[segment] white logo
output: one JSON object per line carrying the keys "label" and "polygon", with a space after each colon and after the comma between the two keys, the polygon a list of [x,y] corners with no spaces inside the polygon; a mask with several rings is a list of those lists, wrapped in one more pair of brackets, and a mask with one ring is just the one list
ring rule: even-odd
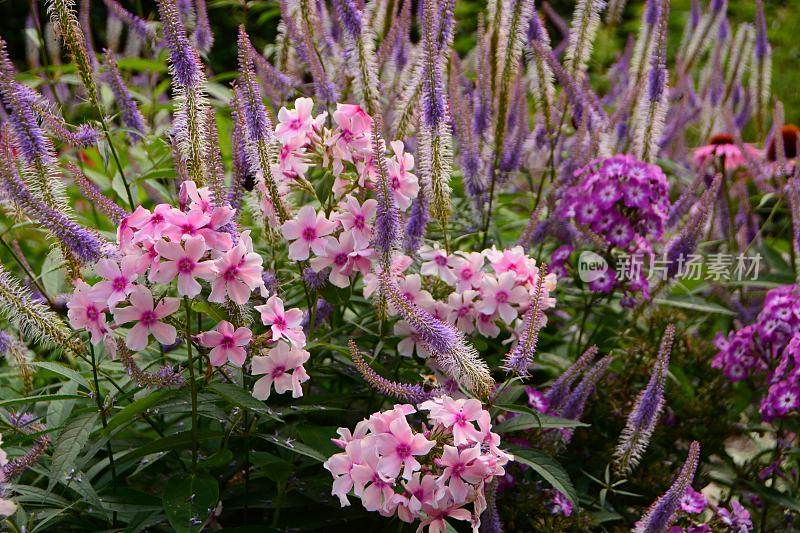
{"label": "white logo", "polygon": [[602,277],[604,273],[608,270],[608,265],[605,259],[601,256],[591,251],[583,251],[580,255],[578,261],[578,273],[581,280],[586,283],[592,282]]}

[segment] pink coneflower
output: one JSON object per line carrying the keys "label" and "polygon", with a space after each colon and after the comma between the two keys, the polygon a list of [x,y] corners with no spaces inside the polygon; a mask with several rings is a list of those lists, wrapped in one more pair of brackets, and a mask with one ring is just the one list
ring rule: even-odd
{"label": "pink coneflower", "polygon": [[252,333],[250,329],[243,327],[235,328],[230,322],[222,321],[217,324],[214,329],[198,335],[198,339],[201,345],[208,348],[212,348],[209,354],[211,364],[215,366],[220,366],[228,361],[235,366],[242,367],[246,357],[246,352],[243,347],[249,344],[252,338]]}
{"label": "pink coneflower", "polygon": [[[703,168],[715,162],[720,158],[724,163],[725,170],[732,170],[745,165],[747,161],[746,154],[744,154],[740,146],[736,144],[733,136],[728,134],[717,134],[709,139],[709,144],[698,148],[694,150],[693,159],[695,165],[699,168]],[[761,155],[758,149],[748,144],[743,144],[744,149],[750,157],[756,158]]]}

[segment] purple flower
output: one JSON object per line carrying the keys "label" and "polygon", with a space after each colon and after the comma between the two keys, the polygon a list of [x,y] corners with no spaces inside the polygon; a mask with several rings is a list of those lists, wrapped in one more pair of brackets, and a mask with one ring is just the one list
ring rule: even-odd
{"label": "purple flower", "polygon": [[420,246],[426,230],[429,219],[429,204],[427,196],[424,191],[420,191],[412,206],[410,214],[405,226],[404,248],[407,253],[412,254],[416,252]]}
{"label": "purple flower", "polygon": [[110,15],[115,17],[128,25],[128,27],[142,39],[155,38],[156,34],[152,27],[144,20],[128,11],[114,0],[103,0],[108,10]]}
{"label": "purple flower", "polygon": [[0,331],[0,355],[5,355],[12,346],[15,339],[6,331]]}
{"label": "purple flower", "polygon": [[547,392],[545,397],[548,404],[548,408],[551,413],[560,413],[562,407],[567,398],[573,382],[574,382],[583,370],[589,366],[596,356],[598,352],[598,346],[592,345],[566,370],[555,380]]}
{"label": "purple flower", "polygon": [[526,386],[525,390],[527,398],[527,402],[529,407],[541,413],[546,413],[548,410],[548,401],[544,393],[530,386]]}
{"label": "purple flower", "polygon": [[116,60],[112,51],[107,49],[105,52],[105,60],[107,69],[106,76],[106,80],[109,84],[114,95],[116,103],[120,110],[121,117],[124,124],[129,128],[135,131],[132,136],[134,139],[141,138],[140,134],[144,132],[146,128],[143,118],[136,102],[132,97],[126,85],[123,80],[117,65]]}
{"label": "purple flower", "polygon": [[573,504],[563,493],[557,490],[550,490],[546,492],[550,495],[549,501],[545,504],[550,513],[554,515],[560,515],[568,517],[572,515],[573,509]]}
{"label": "purple flower", "polygon": [[391,398],[401,401],[415,403],[420,403],[436,396],[439,391],[433,390],[427,390],[420,384],[411,384],[401,383],[389,380],[380,375],[373,369],[368,364],[361,355],[355,342],[351,339],[349,342],[350,354],[355,366],[358,371],[369,385],[379,392]]}
{"label": "purple flower", "polygon": [[159,0],[158,4],[164,37],[170,52],[170,68],[174,81],[180,86],[194,88],[201,84],[203,77],[201,62],[197,51],[190,45],[182,19],[174,0]]}
{"label": "purple flower", "polygon": [[730,526],[733,530],[741,533],[745,533],[751,531],[753,527],[749,511],[736,500],[732,500],[730,503],[731,510],[723,508],[718,509],[717,513],[718,517],[723,524]]}
{"label": "purple flower", "polygon": [[705,496],[701,493],[696,491],[690,487],[687,487],[686,491],[680,501],[680,508],[685,512],[692,514],[697,514],[702,512],[705,508],[707,504]]}
{"label": "purple flower", "polygon": [[353,0],[334,0],[333,3],[340,20],[345,29],[354,37],[360,36],[362,31],[362,13]]}

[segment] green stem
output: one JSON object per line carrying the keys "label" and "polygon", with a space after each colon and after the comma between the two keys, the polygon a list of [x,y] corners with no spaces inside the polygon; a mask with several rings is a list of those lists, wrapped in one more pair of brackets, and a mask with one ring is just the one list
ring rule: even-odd
{"label": "green stem", "polygon": [[[107,428],[108,424],[106,412],[103,403],[104,403],[99,383],[96,358],[95,352],[93,344],[88,342],[91,356],[91,363],[93,375],[94,389],[94,396],[104,430]],[[118,486],[116,467],[111,442],[110,435],[106,443],[106,447],[109,458],[109,463],[111,468],[113,488],[115,494]],[[112,517],[112,525],[116,524],[117,518],[117,513],[115,510]]]}
{"label": "green stem", "polygon": [[119,172],[126,191],[127,197],[130,207],[132,213],[136,208],[129,184],[124,173],[121,163],[114,145],[111,139],[111,137],[104,115],[98,104],[97,110],[100,117],[102,128]]}
{"label": "green stem", "polygon": [[192,423],[191,430],[193,446],[192,447],[192,470],[196,472],[198,457],[198,412],[197,385],[195,377],[195,373],[191,337],[191,306],[189,298],[184,295],[184,302],[186,311],[185,334],[188,356],[188,364],[190,377],[191,399],[191,417]]}

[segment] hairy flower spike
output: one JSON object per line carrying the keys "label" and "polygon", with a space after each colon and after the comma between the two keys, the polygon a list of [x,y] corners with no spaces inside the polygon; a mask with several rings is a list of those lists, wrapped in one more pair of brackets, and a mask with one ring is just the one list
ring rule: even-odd
{"label": "hairy flower spike", "polygon": [[40,302],[32,298],[30,293],[27,289],[22,287],[18,281],[0,265],[0,313],[16,326],[24,337],[30,341],[52,346],[68,351],[74,354],[83,354],[85,350],[84,345],[77,337],[73,337],[70,331],[58,315],[49,310]]}
{"label": "hairy flower spike", "polygon": [[144,20],[127,10],[115,0],[103,0],[110,14],[114,17],[125,23],[129,29],[136,33],[142,39],[156,39],[156,33],[153,27]]}
{"label": "hairy flower spike", "polygon": [[528,375],[529,368],[533,360],[538,342],[539,332],[544,324],[544,318],[541,311],[544,280],[547,274],[547,266],[543,264],[539,268],[536,280],[536,286],[530,302],[529,309],[524,315],[522,333],[515,347],[506,355],[504,367],[508,372],[514,372],[519,375],[524,376]]}
{"label": "hairy flower spike", "polygon": [[480,358],[477,352],[464,338],[463,334],[450,324],[440,321],[405,297],[400,290],[388,271],[382,271],[379,275],[381,287],[389,302],[406,321],[429,350],[439,366],[461,386],[482,399],[490,394],[494,386],[494,381],[487,366]]}
{"label": "hairy flower spike", "polygon": [[633,529],[634,533],[654,533],[668,530],[673,521],[680,505],[680,501],[693,481],[699,460],[700,446],[697,441],[692,441],[688,455],[681,469],[671,487],[659,498],[655,501]]}
{"label": "hairy flower spike", "polygon": [[664,388],[668,370],[670,354],[674,338],[675,328],[670,323],[664,332],[659,350],[648,384],[640,393],[628,417],[615,452],[615,468],[625,476],[636,467],[648,445],[651,436],[658,422],[664,403]]}
{"label": "hairy flower spike", "polygon": [[572,384],[583,371],[594,359],[599,351],[597,345],[592,345],[566,370],[553,383],[546,394],[546,398],[551,409],[555,412],[560,412],[569,394]]}
{"label": "hairy flower spike", "polygon": [[600,22],[600,14],[606,5],[604,0],[579,0],[574,12],[569,34],[569,43],[565,55],[567,69],[573,77],[581,78],[591,55],[594,42]]}
{"label": "hairy flower spike", "polygon": [[128,212],[103,193],[94,182],[89,179],[78,166],[73,163],[66,163],[66,168],[72,174],[74,182],[85,198],[91,201],[97,210],[109,218],[115,225],[128,215]]}
{"label": "hairy flower spike", "polygon": [[397,246],[399,237],[399,213],[390,186],[384,152],[384,143],[380,135],[383,123],[380,116],[375,116],[371,134],[372,138],[372,154],[375,168],[378,176],[376,194],[378,202],[376,215],[374,244],[381,256],[380,263],[382,270],[389,271],[392,254]]}
{"label": "hairy flower spike", "polygon": [[87,41],[74,10],[74,0],[49,0],[48,10],[56,30],[61,36],[72,59],[76,64],[80,77],[88,96],[90,102],[95,108],[99,109],[97,86],[94,79],[92,60],[87,49]]}
{"label": "hairy flower spike", "polygon": [[121,117],[124,124],[129,128],[136,131],[131,135],[135,138],[142,138],[141,134],[145,132],[146,128],[144,120],[136,102],[132,97],[121,75],[114,55],[111,50],[106,49],[104,52],[105,58],[105,64],[107,69],[106,76],[106,80],[109,84],[114,94],[116,103],[120,110]]}
{"label": "hairy flower spike", "polygon": [[638,159],[652,163],[657,157],[666,114],[668,93],[667,89],[666,44],[668,28],[668,16],[669,0],[653,0],[653,2],[661,2],[661,8],[659,13],[658,24],[651,48],[648,71],[646,71],[647,81],[645,94],[639,98],[637,107],[634,113],[634,153]]}
{"label": "hairy flower spike", "polygon": [[349,343],[350,355],[358,371],[369,385],[379,392],[385,395],[404,402],[419,403],[430,399],[439,395],[436,390],[429,391],[419,384],[408,384],[395,382],[381,376],[373,369],[369,365],[364,359],[360,353],[354,340],[350,339]]}
{"label": "hairy flower spike", "polygon": [[380,110],[379,84],[377,71],[376,56],[374,48],[374,37],[369,26],[362,24],[362,14],[353,0],[335,0],[335,6],[340,19],[346,29],[349,52],[346,56],[355,63],[352,67],[356,74],[356,83],[359,99],[363,102],[368,115],[375,116]]}
{"label": "hairy flower spike", "polygon": [[207,54],[211,49],[214,42],[214,37],[209,22],[207,8],[205,0],[194,0],[195,7],[196,23],[194,35],[194,41],[197,47],[203,54]]}

